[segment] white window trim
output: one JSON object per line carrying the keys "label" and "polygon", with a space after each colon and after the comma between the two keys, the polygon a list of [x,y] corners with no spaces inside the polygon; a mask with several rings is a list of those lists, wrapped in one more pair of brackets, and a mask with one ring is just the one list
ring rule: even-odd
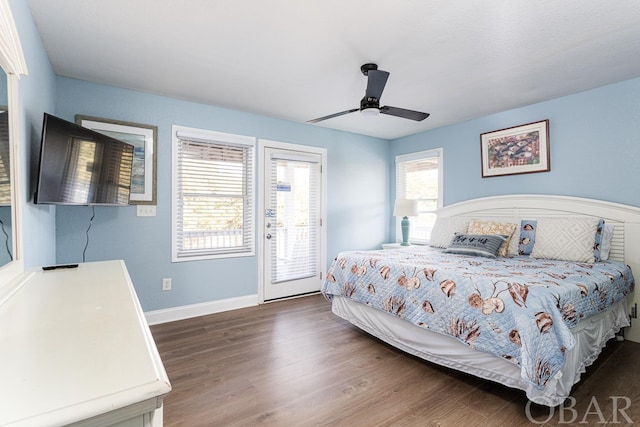
{"label": "white window trim", "polygon": [[[256,138],[248,136],[225,133],[181,126],[173,124],[172,129],[172,218],[172,262],[183,262],[212,259],[231,258],[246,257],[255,256],[256,248],[256,241],[255,237],[256,225],[256,171],[257,167],[256,150]],[[251,147],[253,162],[251,181],[253,192],[253,198],[252,209],[250,213],[252,220],[251,232],[252,238],[251,251],[240,252],[220,253],[178,257],[177,238],[177,220],[178,216],[177,207],[178,188],[177,183],[177,166],[178,133],[185,136],[195,139],[199,139],[208,141],[212,140]]]}
{"label": "white window trim", "polygon": [[[443,189],[444,185],[443,176],[444,165],[443,148],[432,149],[395,156],[394,181],[394,193],[396,199],[404,197],[404,195],[397,195],[397,167],[398,163],[436,157],[439,159],[438,178],[438,198],[436,210],[430,211],[428,212],[435,212],[443,207]],[[401,227],[401,217],[395,217],[395,241],[400,243],[402,234]],[[411,234],[409,239],[411,244]]]}

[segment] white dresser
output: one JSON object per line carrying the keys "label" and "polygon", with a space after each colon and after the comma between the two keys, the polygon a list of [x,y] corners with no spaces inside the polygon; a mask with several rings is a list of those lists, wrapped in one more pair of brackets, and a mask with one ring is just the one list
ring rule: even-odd
{"label": "white dresser", "polygon": [[77,268],[46,271],[38,270],[0,309],[0,426],[59,426],[63,425],[100,426],[162,426],[162,400],[171,387],[124,263],[120,260],[80,264]]}

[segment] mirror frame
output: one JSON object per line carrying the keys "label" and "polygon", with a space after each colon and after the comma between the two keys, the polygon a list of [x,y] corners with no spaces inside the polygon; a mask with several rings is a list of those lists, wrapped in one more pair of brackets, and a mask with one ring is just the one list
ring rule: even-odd
{"label": "mirror frame", "polygon": [[20,75],[27,75],[26,63],[11,10],[7,0],[0,0],[0,66],[7,75],[7,83],[9,118],[10,164],[13,246],[13,261],[0,268],[0,306],[29,279],[24,273],[22,233],[22,190],[21,174],[23,158],[20,141],[20,119],[23,115],[20,109],[18,92]]}

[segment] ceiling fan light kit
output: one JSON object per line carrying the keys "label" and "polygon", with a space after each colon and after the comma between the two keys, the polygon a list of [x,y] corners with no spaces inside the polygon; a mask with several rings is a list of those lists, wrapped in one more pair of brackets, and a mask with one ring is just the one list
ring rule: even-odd
{"label": "ceiling fan light kit", "polygon": [[369,117],[377,116],[381,113],[380,112],[378,108],[364,108],[366,109],[361,109],[360,112],[362,116]]}
{"label": "ceiling fan light kit", "polygon": [[360,108],[351,109],[307,121],[310,123],[314,123],[351,113],[356,111],[360,111],[361,115],[368,117],[384,114],[417,121],[421,121],[429,117],[429,113],[420,112],[396,107],[386,106],[380,107],[379,101],[389,76],[389,72],[378,70],[377,64],[368,63],[361,66],[361,71],[367,78],[367,87],[364,96],[360,102]]}

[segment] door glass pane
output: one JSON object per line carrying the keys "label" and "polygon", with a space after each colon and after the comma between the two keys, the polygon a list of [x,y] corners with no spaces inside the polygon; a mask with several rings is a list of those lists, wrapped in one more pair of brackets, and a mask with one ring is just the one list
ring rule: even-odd
{"label": "door glass pane", "polygon": [[272,223],[271,233],[273,237],[270,241],[272,255],[271,260],[271,281],[274,283],[315,276],[317,272],[316,260],[317,254],[317,224],[318,183],[319,179],[318,164],[301,161],[275,159],[271,160],[272,170],[271,206],[275,209],[275,217]]}

